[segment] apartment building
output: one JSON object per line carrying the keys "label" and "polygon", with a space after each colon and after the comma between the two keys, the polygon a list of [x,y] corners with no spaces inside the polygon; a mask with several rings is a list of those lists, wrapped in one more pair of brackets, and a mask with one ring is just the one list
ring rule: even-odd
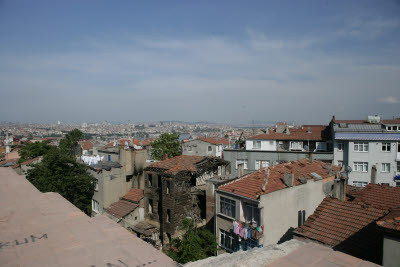
{"label": "apartment building", "polygon": [[339,166],[351,166],[351,171],[349,177],[348,184],[363,187],[370,183],[387,184],[393,186],[400,186],[400,119],[383,120],[378,116],[368,116],[367,120],[337,120],[333,117],[330,124],[332,130],[334,147],[334,163]]}
{"label": "apartment building", "polygon": [[223,154],[223,150],[229,147],[230,143],[229,140],[221,138],[208,138],[200,137],[199,139],[191,140],[186,142],[182,144],[182,155],[208,156],[219,157],[221,158]]}
{"label": "apartment building", "polygon": [[[306,125],[296,128],[291,128],[285,123],[278,123],[276,128],[268,130],[265,134],[260,134],[247,138],[245,145],[245,149],[228,149],[224,150],[224,159],[231,162],[231,171],[232,177],[236,177],[248,173],[255,171],[261,168],[271,166],[285,162],[292,161],[304,158],[319,160],[332,163],[333,159],[332,143],[329,126],[317,125]],[[239,164],[243,164],[244,173],[238,173]]]}

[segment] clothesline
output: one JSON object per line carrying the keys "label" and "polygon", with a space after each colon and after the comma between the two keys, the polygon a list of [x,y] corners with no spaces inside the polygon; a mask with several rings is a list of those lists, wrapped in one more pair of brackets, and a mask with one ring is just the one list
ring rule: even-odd
{"label": "clothesline", "polygon": [[233,222],[234,233],[245,239],[245,240],[253,238],[254,239],[258,240],[261,236],[263,233],[263,226],[259,226],[254,229],[248,228],[250,227],[245,227],[240,223],[236,221]]}

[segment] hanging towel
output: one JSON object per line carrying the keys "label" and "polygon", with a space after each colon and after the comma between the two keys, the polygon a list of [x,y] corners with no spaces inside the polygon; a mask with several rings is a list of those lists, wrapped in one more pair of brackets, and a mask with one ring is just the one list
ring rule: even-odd
{"label": "hanging towel", "polygon": [[251,237],[251,229],[249,228],[247,228],[247,238],[250,239]]}
{"label": "hanging towel", "polygon": [[244,230],[245,232],[244,228],[240,228],[239,232],[239,236],[242,237],[244,237]]}
{"label": "hanging towel", "polygon": [[243,228],[244,230],[244,236],[243,236],[245,240],[247,240],[248,232],[247,233],[247,228]]}

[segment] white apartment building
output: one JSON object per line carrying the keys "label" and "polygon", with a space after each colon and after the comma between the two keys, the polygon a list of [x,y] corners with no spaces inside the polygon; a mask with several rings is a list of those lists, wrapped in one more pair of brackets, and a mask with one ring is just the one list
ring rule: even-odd
{"label": "white apartment building", "polygon": [[335,120],[334,116],[331,122],[331,127],[333,135],[334,151],[334,164],[341,166],[345,165],[350,166],[352,170],[349,174],[348,184],[361,187],[365,186],[369,183],[388,184],[392,186],[400,186],[400,119],[383,120],[378,116],[368,116],[368,120]]}

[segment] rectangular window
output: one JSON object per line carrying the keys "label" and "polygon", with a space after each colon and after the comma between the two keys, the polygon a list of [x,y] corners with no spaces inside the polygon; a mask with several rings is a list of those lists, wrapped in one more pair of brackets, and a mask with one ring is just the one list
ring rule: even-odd
{"label": "rectangular window", "polygon": [[368,185],[368,182],[358,181],[353,181],[353,186],[360,187],[364,187]]}
{"label": "rectangular window", "polygon": [[95,200],[92,199],[92,211],[96,212],[97,214],[99,211],[99,203]]}
{"label": "rectangular window", "polygon": [[382,151],[385,152],[390,152],[391,150],[391,143],[382,143]]}
{"label": "rectangular window", "polygon": [[343,161],[338,160],[337,166],[342,167],[343,165]]}
{"label": "rectangular window", "polygon": [[260,210],[257,205],[246,203],[245,206],[245,212],[244,216],[246,221],[246,223],[256,224],[258,227],[260,224]]}
{"label": "rectangular window", "polygon": [[258,240],[248,239],[242,239],[241,244],[241,249],[244,251],[257,247],[258,247]]}
{"label": "rectangular window", "polygon": [[398,126],[393,126],[392,129],[393,127],[393,131],[397,131],[398,130]]}
{"label": "rectangular window", "polygon": [[253,149],[261,149],[261,141],[253,141]]}
{"label": "rectangular window", "polygon": [[400,181],[396,181],[396,187],[400,187]]}
{"label": "rectangular window", "polygon": [[220,230],[220,246],[232,252],[236,250],[235,247],[235,238],[234,234],[221,229]]}
{"label": "rectangular window", "polygon": [[236,169],[237,169],[239,164],[244,164],[244,169],[248,169],[248,161],[247,159],[243,160],[244,159],[240,159],[236,160]]}
{"label": "rectangular window", "polygon": [[385,172],[386,173],[390,172],[390,163],[382,163],[382,168],[381,172]]}
{"label": "rectangular window", "polygon": [[260,168],[264,168],[269,166],[269,161],[265,160],[256,160],[255,163],[255,170],[259,170]]}
{"label": "rectangular window", "polygon": [[236,218],[236,201],[221,196],[220,199],[220,213],[233,218]]}
{"label": "rectangular window", "polygon": [[166,181],[166,194],[170,194],[170,181]]}
{"label": "rectangular window", "polygon": [[98,191],[98,179],[94,179],[94,190],[97,191]]}
{"label": "rectangular window", "polygon": [[171,210],[169,209],[167,209],[166,220],[168,222],[170,222],[171,214]]}
{"label": "rectangular window", "polygon": [[301,151],[302,149],[303,142],[291,141],[290,144],[290,150],[292,150]]}
{"label": "rectangular window", "polygon": [[148,180],[147,178],[148,182],[148,187],[152,187],[153,183],[152,174],[147,174]]}
{"label": "rectangular window", "polygon": [[153,213],[153,201],[154,200],[150,199],[148,201],[148,212],[149,214]]}
{"label": "rectangular window", "polygon": [[212,146],[208,146],[208,151],[212,151]]}
{"label": "rectangular window", "polygon": [[392,126],[387,126],[387,130],[390,131],[392,130]]}
{"label": "rectangular window", "polygon": [[368,142],[354,142],[354,151],[357,152],[368,152]]}
{"label": "rectangular window", "polygon": [[338,151],[344,151],[344,143],[338,143]]}
{"label": "rectangular window", "polygon": [[356,172],[368,172],[368,162],[354,162],[353,167],[353,171]]}

